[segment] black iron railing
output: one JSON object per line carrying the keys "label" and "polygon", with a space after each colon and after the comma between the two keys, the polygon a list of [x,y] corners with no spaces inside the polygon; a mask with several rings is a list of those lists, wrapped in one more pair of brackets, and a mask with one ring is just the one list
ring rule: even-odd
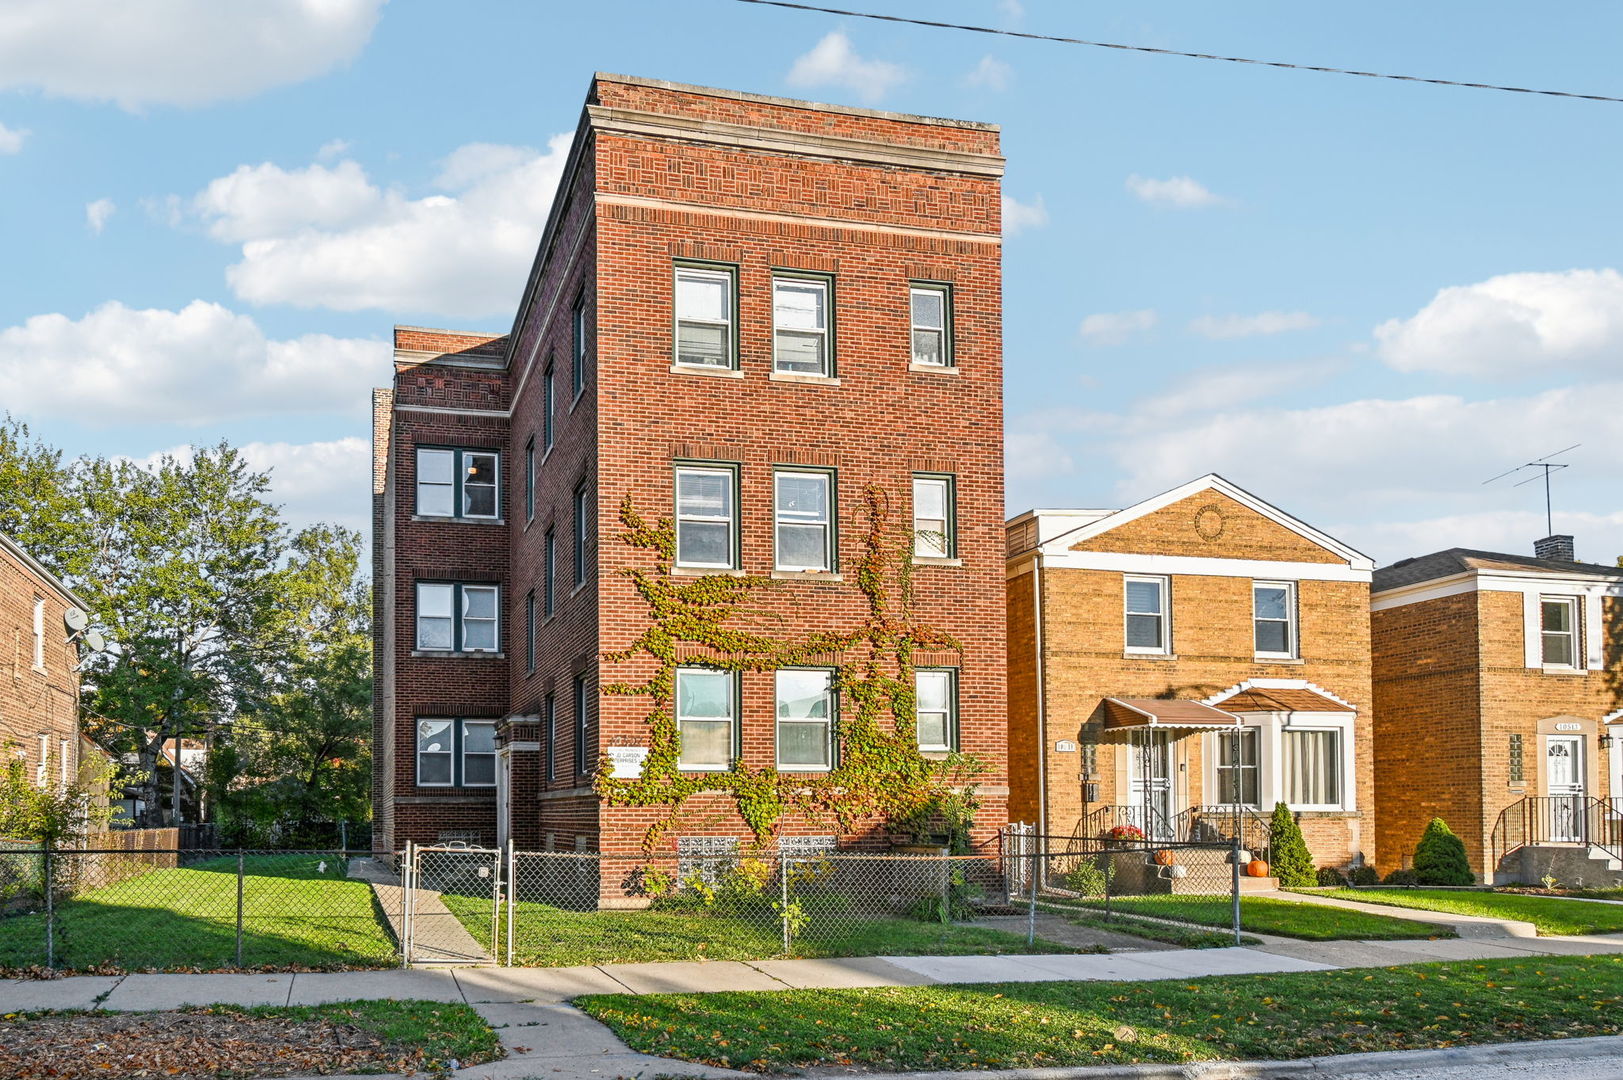
{"label": "black iron railing", "polygon": [[1490,871],[1497,869],[1504,858],[1523,847],[1550,844],[1583,844],[1601,849],[1609,857],[1623,862],[1623,807],[1612,800],[1580,795],[1525,797],[1500,811],[1490,836]]}

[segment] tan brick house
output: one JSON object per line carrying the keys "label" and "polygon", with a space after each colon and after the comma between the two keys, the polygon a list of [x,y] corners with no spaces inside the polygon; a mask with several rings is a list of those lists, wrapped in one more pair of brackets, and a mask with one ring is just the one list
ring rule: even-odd
{"label": "tan brick house", "polygon": [[1344,868],[1372,861],[1375,849],[1368,607],[1372,560],[1218,476],[1209,475],[1122,510],[1033,510],[1007,522],[1011,817],[1036,823],[1047,836],[1096,836],[1114,825],[1132,824],[1154,838],[1232,837],[1236,819],[1252,847],[1276,801],[1294,808],[1317,864]]}
{"label": "tan brick house", "polygon": [[78,720],[78,649],[63,619],[69,610],[85,613],[87,605],[9,537],[0,533],[0,646],[4,651],[0,671],[0,751],[6,762],[20,760],[33,781],[40,786],[70,782],[77,774],[81,751]]}
{"label": "tan brick house", "polygon": [[1623,877],[1623,818],[1614,800],[1623,790],[1623,751],[1610,734],[1620,717],[1618,650],[1623,568],[1575,561],[1571,536],[1539,540],[1533,556],[1455,548],[1395,563],[1375,571],[1372,605],[1376,717],[1375,766],[1378,846],[1383,872],[1404,866],[1430,818],[1441,817],[1462,837],[1476,873],[1485,881],[1536,881],[1548,872],[1565,883],[1610,884]]}
{"label": "tan brick house", "polygon": [[[838,786],[845,700],[833,674],[862,659],[859,650],[812,652],[777,670],[726,668],[702,640],[672,644],[677,761],[658,756],[647,696],[613,691],[661,670],[639,645],[653,618],[634,574],[655,571],[650,589],[676,589],[718,578],[769,578],[751,597],[753,626],[789,642],[851,629],[871,611],[863,573],[872,491],[912,550],[911,612],[949,636],[913,654],[920,753],[969,753],[982,762],[978,839],[989,842],[1006,817],[1003,624],[1000,151],[997,127],[618,76],[596,75],[516,319],[507,335],[396,328],[395,383],[374,398],[374,572],[376,589],[375,840],[382,847],[443,839],[635,853],[670,808],[636,794],[610,801],[593,784],[607,755],[621,781],[657,767],[696,791],[662,843],[711,852],[751,836],[727,787],[735,766]],[[663,555],[624,542],[623,506],[672,526]],[[832,828],[791,812],[780,832],[823,843]]]}

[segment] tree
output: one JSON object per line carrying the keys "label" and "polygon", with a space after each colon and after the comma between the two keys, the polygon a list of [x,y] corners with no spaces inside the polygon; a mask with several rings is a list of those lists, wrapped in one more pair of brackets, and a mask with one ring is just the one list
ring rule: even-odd
{"label": "tree", "polygon": [[1427,825],[1414,852],[1412,867],[1417,883],[1422,886],[1454,886],[1475,885],[1476,877],[1470,866],[1463,842],[1446,824],[1441,818],[1434,817]]}
{"label": "tree", "polygon": [[1286,888],[1311,887],[1317,884],[1316,871],[1299,824],[1283,802],[1277,803],[1271,819],[1270,834],[1271,870],[1281,886]]}
{"label": "tree", "polygon": [[75,779],[64,782],[52,776],[53,770],[47,770],[43,784],[29,776],[23,763],[13,757],[0,772],[0,837],[43,844],[47,847],[57,847],[105,825],[110,815],[104,795],[109,766],[98,756],[83,765]]}
{"label": "tree", "polygon": [[81,575],[90,556],[90,534],[77,491],[77,484],[72,464],[64,465],[61,452],[33,437],[27,425],[6,414],[0,422],[0,531],[8,535],[41,564],[63,579]]}

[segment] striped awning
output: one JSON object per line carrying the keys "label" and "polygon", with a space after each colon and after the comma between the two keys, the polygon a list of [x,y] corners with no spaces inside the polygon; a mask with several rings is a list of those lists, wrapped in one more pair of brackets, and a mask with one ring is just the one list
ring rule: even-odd
{"label": "striped awning", "polygon": [[1238,716],[1195,700],[1143,698],[1111,698],[1103,699],[1106,729],[1117,729],[1147,727],[1186,728],[1233,728],[1239,726]]}

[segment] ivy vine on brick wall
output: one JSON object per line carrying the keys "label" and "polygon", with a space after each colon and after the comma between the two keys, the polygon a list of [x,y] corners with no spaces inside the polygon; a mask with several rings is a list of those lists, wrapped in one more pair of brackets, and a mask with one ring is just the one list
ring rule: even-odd
{"label": "ivy vine on brick wall", "polygon": [[[625,664],[652,659],[655,671],[645,681],[606,683],[602,693],[648,698],[649,750],[639,778],[615,778],[605,754],[594,779],[595,790],[611,806],[665,807],[668,812],[645,832],[643,847],[651,853],[677,823],[687,800],[703,793],[729,794],[759,846],[771,840],[785,814],[795,810],[817,823],[837,823],[843,833],[875,817],[894,822],[934,821],[937,828],[962,830],[976,803],[970,780],[981,766],[967,754],[927,757],[917,748],[914,656],[918,651],[962,651],[953,637],[918,620],[913,613],[912,536],[891,527],[885,490],[873,484],[862,491],[868,525],[854,577],[867,609],[856,626],[811,633],[798,640],[780,640],[760,628],[771,624],[768,614],[750,604],[755,594],[787,584],[762,575],[713,574],[692,578],[673,576],[676,528],[670,517],[649,523],[627,499],[621,504],[622,542],[653,555],[653,566],[624,569],[650,611],[651,623],[628,648],[603,654],[608,663]],[[674,706],[677,668],[703,666],[731,672],[759,672],[799,666],[832,667],[839,710],[834,736],[838,748],[835,768],[825,773],[780,772],[772,766],[753,768],[737,760],[724,772],[686,773],[679,768],[680,741]]]}

